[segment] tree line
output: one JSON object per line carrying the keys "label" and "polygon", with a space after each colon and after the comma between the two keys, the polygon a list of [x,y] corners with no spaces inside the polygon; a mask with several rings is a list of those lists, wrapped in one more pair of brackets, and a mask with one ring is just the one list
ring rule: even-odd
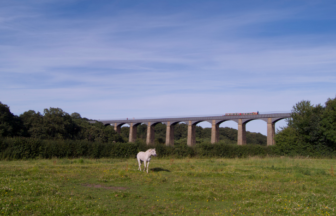
{"label": "tree line", "polygon": [[54,108],[44,109],[43,114],[42,113],[31,110],[25,112],[19,116],[17,116],[12,113],[7,105],[0,102],[0,137],[24,137],[48,140],[81,140],[105,142],[122,142],[123,138],[114,131],[112,127],[104,127],[104,125],[100,123],[95,123],[93,124],[89,123],[87,118],[82,118],[80,114],[75,112],[70,115],[59,108]]}
{"label": "tree line", "polygon": [[283,128],[277,134],[275,138],[276,144],[282,152],[284,154],[303,154],[308,155],[312,153],[319,152],[322,154],[335,151],[336,149],[336,98],[332,99],[329,98],[325,103],[325,105],[317,104],[319,105],[314,105],[309,101],[304,100],[294,105],[291,113],[291,117],[288,121],[288,126]]}
{"label": "tree line", "polygon": [[[37,112],[33,110],[29,110],[18,116],[11,113],[9,106],[0,102],[0,137],[24,137],[48,140],[82,140],[105,143],[120,142],[128,142],[129,134],[129,127],[122,127],[120,134],[116,133],[112,126],[104,126],[101,122],[89,123],[89,119],[81,117],[79,113],[68,114],[59,108],[54,108],[44,109],[43,113]],[[232,128],[225,127],[219,129],[220,138],[220,142],[230,144],[237,144],[237,130]],[[174,131],[175,144],[186,144],[187,140],[187,124],[176,124]],[[211,136],[211,128],[203,128],[196,125],[196,143],[210,142]],[[248,144],[253,144],[266,145],[266,136],[259,133],[247,132],[246,136]],[[164,143],[166,136],[166,126],[160,123],[155,126],[155,143]],[[137,136],[139,140],[145,142],[147,130],[147,125],[139,125],[137,128]]]}
{"label": "tree line", "polygon": [[[43,113],[30,110],[18,116],[11,113],[8,106],[0,102],[0,154],[2,158],[33,158],[39,155],[43,158],[71,156],[105,157],[119,155],[130,156],[133,152],[149,148],[145,145],[147,125],[138,125],[137,130],[138,137],[131,151],[123,143],[128,143],[129,127],[122,127],[120,135],[110,126],[104,126],[100,121],[93,124],[89,123],[89,119],[81,117],[78,113],[69,114],[58,108],[44,109]],[[160,123],[155,126],[155,144],[162,155],[178,155],[182,157],[196,155],[212,156],[239,157],[251,155],[300,155],[318,157],[325,156],[336,157],[336,98],[328,99],[324,105],[314,105],[309,101],[302,101],[294,105],[287,126],[277,131],[275,138],[276,146],[266,146],[266,137],[259,133],[253,133],[247,132],[247,143],[260,145],[237,146],[237,130],[228,127],[219,129],[220,141],[217,145],[210,144],[211,128],[196,127],[196,148],[187,147],[187,124],[177,124],[174,131],[175,141],[175,148],[170,148],[162,145],[165,141],[166,126]]]}

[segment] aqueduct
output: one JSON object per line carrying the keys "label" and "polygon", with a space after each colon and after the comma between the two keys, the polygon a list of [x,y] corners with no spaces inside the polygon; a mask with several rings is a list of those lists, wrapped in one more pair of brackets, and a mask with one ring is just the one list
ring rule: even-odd
{"label": "aqueduct", "polygon": [[147,133],[146,144],[154,144],[154,126],[159,123],[162,123],[166,125],[166,145],[170,146],[174,146],[174,126],[179,123],[185,123],[188,125],[188,129],[187,144],[190,146],[194,146],[196,142],[195,136],[196,134],[195,130],[197,124],[204,121],[208,122],[212,125],[211,136],[211,143],[215,143],[219,141],[219,125],[226,121],[234,121],[238,123],[238,130],[237,145],[246,145],[246,124],[252,120],[261,119],[267,123],[267,145],[274,145],[275,143],[274,139],[275,133],[275,123],[280,120],[287,118],[290,118],[290,113],[276,113],[272,114],[244,115],[233,115],[235,116],[228,115],[218,116],[196,117],[167,118],[145,119],[106,120],[99,120],[105,125],[109,125],[113,126],[116,132],[120,133],[122,125],[126,124],[130,125],[129,142],[134,142],[136,139],[137,126],[141,124],[147,124]]}

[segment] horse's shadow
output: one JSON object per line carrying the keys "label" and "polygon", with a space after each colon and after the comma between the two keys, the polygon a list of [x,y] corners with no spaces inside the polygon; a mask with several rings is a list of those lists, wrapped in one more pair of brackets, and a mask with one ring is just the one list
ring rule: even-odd
{"label": "horse's shadow", "polygon": [[170,170],[165,169],[158,167],[153,168],[149,169],[154,172],[162,172],[162,171],[166,172],[170,172]]}

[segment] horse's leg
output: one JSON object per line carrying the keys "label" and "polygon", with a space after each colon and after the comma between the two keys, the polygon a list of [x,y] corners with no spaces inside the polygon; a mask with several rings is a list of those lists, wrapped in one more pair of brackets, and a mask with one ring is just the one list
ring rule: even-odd
{"label": "horse's leg", "polygon": [[144,162],[144,171],[146,171],[146,165],[147,167],[146,163],[146,159]]}
{"label": "horse's leg", "polygon": [[148,172],[149,164],[149,160],[147,163],[147,174]]}
{"label": "horse's leg", "polygon": [[140,167],[137,169],[141,171],[141,161],[142,160],[138,159],[138,166]]}

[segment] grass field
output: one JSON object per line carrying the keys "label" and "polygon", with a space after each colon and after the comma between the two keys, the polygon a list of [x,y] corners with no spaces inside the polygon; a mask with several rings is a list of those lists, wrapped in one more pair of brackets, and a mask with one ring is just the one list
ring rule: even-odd
{"label": "grass field", "polygon": [[63,159],[41,160],[11,161],[0,161],[0,215],[6,215],[161,215],[295,215],[336,215],[336,171],[336,161],[331,159],[270,158],[224,159],[162,159],[152,158],[149,174],[137,170],[136,159]]}

